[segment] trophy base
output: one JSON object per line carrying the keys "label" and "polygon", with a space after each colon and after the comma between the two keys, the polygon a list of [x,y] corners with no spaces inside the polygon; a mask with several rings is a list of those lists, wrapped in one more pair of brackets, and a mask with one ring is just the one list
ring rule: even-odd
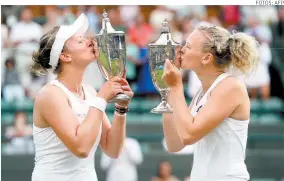
{"label": "trophy base", "polygon": [[173,111],[172,112],[172,107],[167,103],[165,102],[161,102],[159,105],[151,110],[151,113],[159,114],[164,113],[172,113]]}
{"label": "trophy base", "polygon": [[114,103],[118,101],[129,101],[131,99],[128,95],[121,93],[118,94],[109,101],[110,103]]}

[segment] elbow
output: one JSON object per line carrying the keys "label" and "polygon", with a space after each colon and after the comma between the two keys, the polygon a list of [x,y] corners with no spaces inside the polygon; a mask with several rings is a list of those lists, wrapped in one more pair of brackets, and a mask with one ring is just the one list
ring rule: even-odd
{"label": "elbow", "polygon": [[119,156],[119,154],[117,153],[108,153],[107,156],[113,159],[117,159]]}
{"label": "elbow", "polygon": [[118,151],[109,151],[111,150],[105,152],[105,154],[109,157],[113,159],[117,159],[118,158],[120,154],[120,150]]}
{"label": "elbow", "polygon": [[193,137],[194,136],[189,135],[188,136],[182,139],[183,145],[188,146],[186,145],[191,145],[195,144],[198,140]]}
{"label": "elbow", "polygon": [[116,159],[120,156],[117,154],[118,155],[114,155],[110,158]]}
{"label": "elbow", "polygon": [[75,156],[79,158],[82,158],[83,159],[88,157],[89,155],[89,151],[86,149],[77,149],[74,153]]}
{"label": "elbow", "polygon": [[168,147],[168,152],[171,153],[179,152],[182,148],[183,147]]}
{"label": "elbow", "polygon": [[166,143],[166,148],[165,149],[170,153],[174,153],[180,151],[184,146],[181,144],[177,144],[173,145],[169,143]]}

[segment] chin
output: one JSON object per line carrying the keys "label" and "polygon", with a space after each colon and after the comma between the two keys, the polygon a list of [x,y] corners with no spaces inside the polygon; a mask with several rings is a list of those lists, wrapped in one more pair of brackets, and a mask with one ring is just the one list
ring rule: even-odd
{"label": "chin", "polygon": [[180,67],[182,69],[186,69],[186,68],[183,62],[181,62]]}

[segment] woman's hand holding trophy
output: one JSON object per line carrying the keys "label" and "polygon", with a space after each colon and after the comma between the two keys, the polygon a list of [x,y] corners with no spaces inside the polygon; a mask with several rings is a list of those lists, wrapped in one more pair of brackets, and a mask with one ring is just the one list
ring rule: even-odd
{"label": "woman's hand holding trophy", "polygon": [[[177,69],[180,67],[181,45],[177,43],[172,39],[170,31],[168,26],[168,22],[166,20],[161,24],[163,25],[160,37],[157,41],[148,45],[149,49],[149,56],[150,56],[149,60],[152,79],[155,86],[161,95],[162,101],[159,105],[151,110],[151,113],[172,113],[172,108],[167,102],[167,95],[171,87],[176,84],[176,80],[181,80],[181,74],[179,78],[180,71]],[[174,78],[172,74],[176,75]],[[168,61],[165,60],[168,59]]]}
{"label": "woman's hand holding trophy", "polygon": [[[172,108],[167,102],[167,95],[170,89],[176,87],[182,87],[182,77],[179,69],[181,65],[181,45],[177,43],[172,39],[167,20],[162,22],[162,29],[160,37],[156,42],[148,44],[151,76],[156,89],[158,90],[161,95],[162,100],[159,105],[151,110],[152,113],[172,113]],[[98,58],[98,66],[105,79],[110,80],[114,77],[119,77],[121,81],[122,92],[117,94],[110,102],[116,102],[123,106],[127,106],[130,100],[134,95],[125,78],[126,51],[125,34],[123,31],[117,31],[112,28],[111,24],[106,12],[104,10],[101,31],[95,36],[94,47],[99,49],[94,52]]]}
{"label": "woman's hand holding trophy", "polygon": [[106,80],[110,80],[115,77],[119,77],[121,80],[121,87],[123,91],[119,93],[115,96],[108,102],[115,102],[121,105],[128,106],[129,102],[133,95],[133,93],[125,78],[126,69],[125,71],[126,58],[126,54],[125,33],[122,31],[117,31],[112,28],[110,21],[105,10],[103,14],[102,24],[102,28],[100,32],[95,37],[96,42],[98,49],[97,54],[98,52],[98,61],[97,59],[98,66],[102,74]]}

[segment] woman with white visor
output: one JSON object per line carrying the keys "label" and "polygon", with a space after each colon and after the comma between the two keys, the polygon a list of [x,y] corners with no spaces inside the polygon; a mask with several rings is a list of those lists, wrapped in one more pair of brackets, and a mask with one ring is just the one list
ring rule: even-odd
{"label": "woman with white visor", "polygon": [[84,14],[81,14],[73,24],[68,26],[64,25],[59,27],[55,27],[43,36],[40,41],[40,48],[33,56],[34,63],[31,68],[37,74],[46,74],[53,71],[58,77],[44,86],[38,93],[35,99],[33,117],[33,136],[35,147],[35,165],[32,176],[32,181],[97,181],[97,177],[94,164],[94,154],[99,144],[103,151],[110,157],[117,158],[121,150],[125,136],[126,113],[128,108],[129,101],[119,102],[115,104],[116,109],[113,120],[111,125],[105,113],[105,109],[108,101],[118,93],[122,92],[132,97],[133,93],[124,77],[122,78],[115,77],[105,83],[97,93],[92,87],[81,84],[85,68],[93,61],[98,58],[98,49],[95,41],[86,38],[84,35],[88,28],[88,20]]}

